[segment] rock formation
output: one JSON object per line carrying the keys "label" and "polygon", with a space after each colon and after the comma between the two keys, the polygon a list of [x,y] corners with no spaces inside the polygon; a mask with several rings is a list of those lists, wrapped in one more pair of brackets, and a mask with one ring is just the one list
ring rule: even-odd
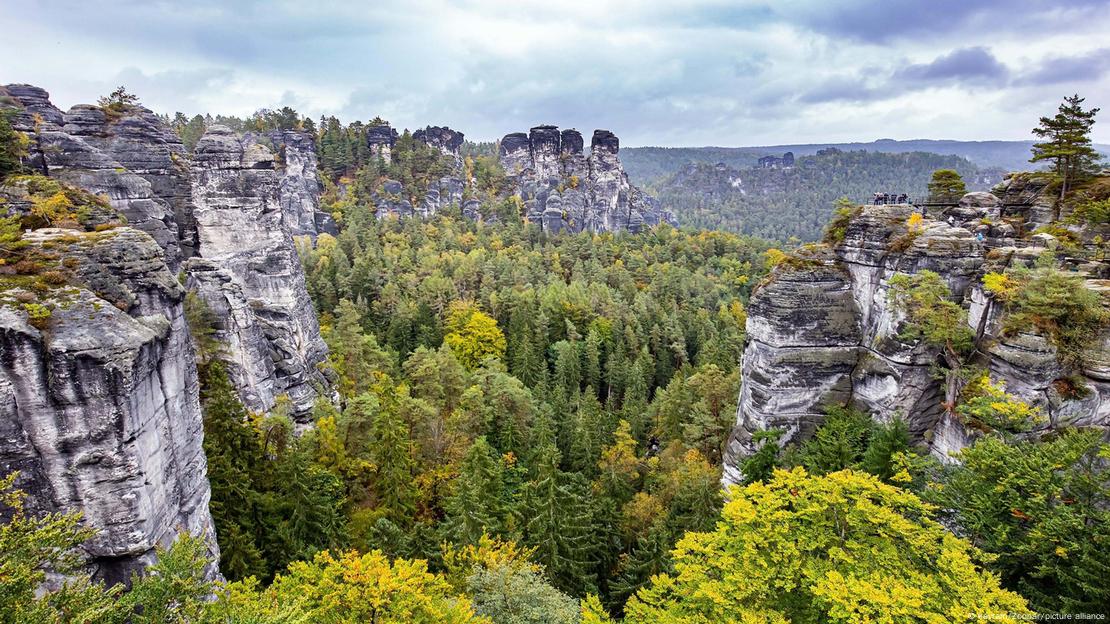
{"label": "rock formation", "polygon": [[319,203],[321,187],[317,172],[318,168],[315,137],[305,132],[290,130],[276,130],[267,133],[266,137],[276,151],[277,157],[275,161],[278,174],[278,195],[284,222],[292,236],[308,236],[314,239],[318,233],[338,234],[338,228],[330,215],[320,210]]}
{"label": "rock formation", "polygon": [[218,557],[211,517],[196,369],[182,305],[185,292],[165,263],[163,249],[148,234],[126,227],[95,233],[56,229],[38,230],[25,236],[34,246],[65,261],[58,269],[70,275],[69,283],[45,289],[7,283],[0,295],[0,473],[20,472],[16,485],[28,493],[29,512],[82,512],[85,524],[98,530],[84,548],[97,577],[112,582],[126,580],[132,571],[152,561],[155,546],[167,546],[181,530],[205,537],[212,555]]}
{"label": "rock formation", "polygon": [[[429,126],[412,133],[412,138],[451,159],[449,173],[432,182],[427,189],[405,189],[399,181],[386,179],[383,183],[381,191],[370,196],[378,218],[418,216],[422,218],[430,217],[450,205],[462,207],[465,188],[463,159],[460,151],[465,138],[462,133],[447,127]],[[390,156],[397,137],[395,131],[376,130],[387,126],[377,126],[370,129],[367,134],[372,154],[375,149],[382,149],[388,135]]]}
{"label": "rock formation", "polygon": [[[76,222],[86,229],[41,229],[24,236],[48,256],[64,261],[49,282],[32,287],[14,278],[0,292],[0,471],[19,470],[33,511],[84,511],[86,524],[99,532],[86,549],[100,577],[116,582],[152,559],[154,546],[168,544],[180,528],[207,537],[214,554],[195,361],[182,307],[185,290],[177,279],[179,271],[222,321],[217,333],[234,382],[248,407],[262,412],[273,408],[279,395],[288,394],[296,417],[308,414],[319,391],[331,396],[330,384],[318,367],[327,357],[292,236],[335,230],[320,210],[313,138],[293,131],[241,137],[220,126],[210,128],[191,159],[174,133],[154,114],[140,106],[108,107],[77,105],[64,114],[51,104],[46,91],[29,85],[0,86],[0,107],[13,109],[13,127],[31,139],[26,166],[54,183],[83,189],[88,202],[77,210]],[[35,200],[32,180],[2,188],[5,211],[26,214]]]}
{"label": "rock formation", "polygon": [[399,137],[398,133],[387,123],[383,124],[369,126],[366,131],[366,140],[371,158],[379,158],[387,163],[391,162],[392,149]]}
{"label": "rock formation", "polygon": [[128,224],[151,235],[165,250],[167,264],[175,271],[183,258],[182,240],[186,247],[191,244],[187,223],[178,224],[175,211],[187,212],[187,184],[181,144],[149,110],[137,106],[127,115],[108,115],[98,107],[76,106],[64,114],[50,103],[47,92],[31,85],[9,85],[0,88],[0,97],[6,96],[16,110],[12,126],[31,137],[29,164],[36,171],[108,198],[114,208],[127,218]]}
{"label": "rock formation", "polygon": [[[1102,348],[1078,373],[1089,393],[1083,397],[1063,396],[1055,382],[1068,373],[1048,338],[1032,330],[1004,335],[999,310],[981,284],[982,274],[1018,264],[1030,265],[1045,249],[1014,237],[1015,228],[1027,228],[1045,217],[1044,200],[1023,177],[1014,177],[993,193],[972,193],[911,232],[906,224],[916,209],[910,205],[862,206],[847,224],[843,240],[833,246],[811,245],[775,268],[768,281],[754,292],[749,307],[737,423],[725,449],[725,483],[741,481],[740,464],[757,447],[752,435],[763,429],[782,429],[781,445],[805,439],[823,419],[826,405],[852,404],[884,423],[899,415],[906,421],[912,435],[943,461],[952,461],[952,453],[970,444],[976,434],[943,409],[944,390],[933,370],[940,353],[922,342],[905,342],[899,335],[905,316],[888,298],[890,279],[897,273],[935,272],[946,282],[955,300],[969,310],[968,321],[982,353],[977,362],[1011,394],[1043,410],[1049,419],[1038,430],[1069,424],[1110,426],[1109,332],[1092,339]],[[1110,269],[1101,262],[1083,268],[1091,288],[1100,289]]]}
{"label": "rock formation", "polygon": [[547,231],[629,231],[636,232],[663,222],[675,224],[674,215],[660,209],[654,201],[630,183],[618,157],[619,139],[608,130],[596,130],[592,138],[590,156],[583,156],[583,139],[578,131],[571,129],[560,131],[554,126],[545,125],[532,128],[529,134],[517,133],[507,135],[501,140],[499,158],[503,167],[514,182],[524,205],[524,216]]}
{"label": "rock formation", "polygon": [[279,195],[279,176],[275,168],[274,154],[264,145],[236,136],[229,128],[215,124],[202,137],[194,150],[193,187],[194,216],[198,238],[198,257],[185,263],[189,287],[196,289],[218,318],[217,339],[226,347],[222,357],[228,363],[230,375],[249,409],[269,412],[280,394],[288,394],[297,416],[308,415],[317,396],[317,388],[329,385],[317,367],[326,360],[326,346],[321,339],[315,312],[304,283],[304,276]]}

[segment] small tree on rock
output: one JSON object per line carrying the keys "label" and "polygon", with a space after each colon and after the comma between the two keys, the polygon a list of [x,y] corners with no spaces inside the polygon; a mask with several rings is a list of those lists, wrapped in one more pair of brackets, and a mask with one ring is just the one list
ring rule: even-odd
{"label": "small tree on rock", "polygon": [[929,203],[955,203],[968,192],[964,181],[958,172],[952,169],[940,169],[933,172],[931,180],[928,184]]}

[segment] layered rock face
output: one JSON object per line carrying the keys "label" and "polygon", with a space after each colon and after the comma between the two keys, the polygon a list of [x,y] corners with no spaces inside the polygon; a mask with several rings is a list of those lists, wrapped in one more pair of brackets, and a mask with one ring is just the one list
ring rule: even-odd
{"label": "layered rock face", "polygon": [[[181,272],[222,321],[219,334],[232,377],[249,408],[271,410],[280,394],[289,394],[296,417],[309,413],[318,391],[332,393],[318,366],[327,358],[292,236],[316,234],[334,227],[319,211],[313,138],[296,132],[275,133],[268,137],[240,137],[216,126],[199,143],[194,161],[177,138],[151,111],[133,105],[117,111],[82,105],[63,113],[51,104],[47,92],[27,84],[0,87],[0,106],[14,110],[13,126],[31,139],[26,163],[33,171],[109,200],[77,219],[88,228],[111,227],[121,214],[129,225],[99,233],[40,229],[25,237],[57,256],[71,285],[40,292],[15,281],[0,292],[0,471],[19,470],[33,511],[83,511],[86,524],[99,532],[87,549],[100,577],[115,581],[152,560],[155,545],[168,544],[179,529],[206,536],[215,554],[208,500],[196,366],[182,307],[184,289],[175,277]],[[33,201],[26,183],[3,189],[8,210],[26,213]],[[276,146],[281,159],[262,143]],[[42,310],[54,309],[44,321]]]}
{"label": "layered rock face", "polygon": [[619,139],[608,130],[595,130],[591,143],[591,152],[588,157],[583,154],[583,138],[578,131],[571,129],[560,131],[554,125],[533,127],[528,134],[516,133],[506,135],[501,142],[499,156],[502,166],[513,180],[524,203],[526,218],[551,232],[566,231],[576,232],[627,231],[635,232],[662,223],[677,224],[672,214],[659,208],[656,203],[631,184],[619,160]]}
{"label": "layered rock face", "polygon": [[[171,544],[180,530],[205,537],[214,560],[219,559],[211,517],[196,369],[182,304],[185,292],[165,263],[163,250],[148,234],[126,227],[99,233],[54,229],[38,230],[24,237],[36,246],[60,255],[73,275],[70,284],[43,292],[8,286],[0,295],[0,474],[19,471],[17,486],[29,493],[28,504],[30,512],[82,512],[85,524],[98,530],[84,548],[97,577],[112,583],[128,579],[131,572],[153,561],[155,547]],[[24,303],[54,308],[48,319],[34,321]]]}
{"label": "layered rock face", "polygon": [[297,416],[308,416],[320,388],[329,386],[318,367],[326,358],[327,349],[320,336],[316,315],[305,286],[303,273],[279,194],[279,177],[272,152],[263,145],[236,136],[230,129],[218,125],[211,127],[196,145],[192,181],[199,256],[186,263],[189,287],[196,289],[218,318],[217,337],[226,348],[221,357],[228,363],[230,375],[247,405],[253,411],[270,411],[280,394],[288,394]]}
{"label": "layered rock face", "polygon": [[314,239],[318,233],[338,234],[338,228],[330,215],[320,210],[319,201],[322,186],[317,175],[317,159],[315,139],[310,133],[288,130],[274,130],[265,135],[277,151],[278,195],[284,222],[292,236],[308,236]]}
{"label": "layered rock face", "polygon": [[[170,270],[176,270],[191,241],[188,224],[188,196],[187,165],[182,158],[184,151],[176,137],[148,110],[136,106],[128,114],[111,119],[98,107],[76,106],[64,114],[51,104],[46,90],[28,85],[8,85],[0,89],[0,96],[7,96],[16,111],[12,126],[31,137],[29,160],[33,170],[108,198],[114,208],[127,218],[130,225],[151,235],[163,247]],[[178,223],[177,212],[182,213],[182,223]]]}
{"label": "layered rock face", "polygon": [[947,283],[954,299],[969,309],[968,322],[980,345],[980,364],[1012,394],[1040,408],[1050,417],[1041,429],[1070,424],[1110,426],[1110,406],[1105,363],[1108,334],[1093,339],[1104,348],[1080,373],[1090,393],[1084,398],[1063,398],[1053,383],[1068,373],[1047,338],[1033,333],[1003,334],[999,311],[981,285],[982,274],[1019,263],[1030,264],[1045,249],[994,245],[1014,245],[1013,225],[990,221],[1008,213],[1031,220],[1039,217],[1038,201],[1024,196],[1017,204],[1000,188],[1000,196],[972,192],[953,208],[926,220],[911,234],[906,224],[916,208],[906,205],[861,207],[848,224],[843,241],[831,248],[816,245],[777,267],[767,283],[755,291],[750,301],[737,422],[726,447],[724,483],[740,483],[742,460],[757,449],[752,435],[764,429],[782,429],[781,445],[806,439],[822,421],[827,405],[855,405],[881,423],[902,416],[913,435],[943,461],[952,461],[952,454],[971,443],[976,435],[943,409],[944,389],[934,370],[941,354],[922,342],[906,343],[899,336],[905,315],[889,299],[889,281],[895,274],[934,271]]}

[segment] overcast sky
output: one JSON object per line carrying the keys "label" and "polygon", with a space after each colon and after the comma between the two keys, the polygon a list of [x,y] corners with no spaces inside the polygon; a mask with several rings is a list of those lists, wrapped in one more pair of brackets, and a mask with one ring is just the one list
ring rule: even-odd
{"label": "overcast sky", "polygon": [[895,138],[1028,139],[1039,115],[1053,112],[1063,95],[1077,92],[1107,111],[1096,126],[1095,141],[1110,142],[1110,0],[583,0],[399,0],[262,2],[246,0],[102,1],[1,0],[0,83],[29,82],[46,88],[60,108],[91,101],[121,83],[157,112],[248,114],[257,108],[289,105],[309,115],[334,114],[347,121],[382,116],[400,127],[450,125],[481,141],[545,122],[585,130],[611,128],[625,145],[724,146]]}

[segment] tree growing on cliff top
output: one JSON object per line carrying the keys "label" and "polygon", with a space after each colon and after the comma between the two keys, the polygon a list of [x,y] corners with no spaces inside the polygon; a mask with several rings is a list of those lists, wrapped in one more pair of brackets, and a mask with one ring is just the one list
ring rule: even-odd
{"label": "tree growing on cliff top", "polygon": [[964,181],[958,172],[952,169],[938,169],[933,172],[932,177],[927,186],[929,195],[928,203],[955,203],[968,192]]}
{"label": "tree growing on cliff top", "polygon": [[121,113],[132,107],[140,105],[139,100],[137,96],[127,91],[125,87],[121,85],[114,90],[109,95],[98,98],[98,105],[107,111],[117,113]]}
{"label": "tree growing on cliff top", "polygon": [[1076,94],[1065,98],[1059,107],[1056,115],[1052,117],[1041,117],[1039,125],[1031,132],[1043,141],[1033,146],[1031,162],[1036,163],[1045,160],[1051,161],[1055,172],[1060,178],[1060,199],[1062,200],[1074,182],[1097,172],[1099,159],[1099,154],[1092,146],[1090,135],[1096,116],[1100,109],[1095,108],[1085,111],[1081,107],[1085,99]]}

